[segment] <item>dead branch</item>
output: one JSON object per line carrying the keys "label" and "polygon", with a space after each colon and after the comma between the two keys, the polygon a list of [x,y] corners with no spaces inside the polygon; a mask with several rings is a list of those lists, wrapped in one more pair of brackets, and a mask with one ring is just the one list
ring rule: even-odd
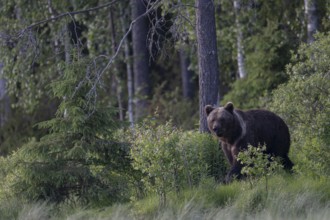
{"label": "dead branch", "polygon": [[67,16],[72,17],[72,16],[77,14],[81,14],[97,10],[111,6],[117,2],[119,2],[119,0],[114,0],[110,2],[102,5],[87,9],[69,12],[65,12],[55,16],[52,13],[51,17],[40,21],[38,21],[28,26],[23,29],[18,33],[17,38],[18,38],[22,37],[25,33],[26,32],[38,26],[51,21],[58,20],[62,18]]}
{"label": "dead branch", "polygon": [[138,20],[147,15],[153,10],[160,5],[158,4],[163,0],[158,0],[160,1],[155,2],[152,7],[149,8],[146,12],[135,19],[131,22],[128,29],[120,41],[117,47],[115,52],[109,59],[106,65],[100,72],[96,78],[92,87],[89,93],[89,94],[94,93],[97,86],[100,81],[100,80],[105,72],[110,66],[118,55],[121,48],[127,37],[132,30],[133,26]]}

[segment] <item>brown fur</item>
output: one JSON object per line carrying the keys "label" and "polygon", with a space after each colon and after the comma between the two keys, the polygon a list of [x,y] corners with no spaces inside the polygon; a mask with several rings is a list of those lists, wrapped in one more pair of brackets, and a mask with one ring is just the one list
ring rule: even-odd
{"label": "brown fur", "polygon": [[231,169],[226,178],[226,182],[230,182],[233,176],[240,178],[242,165],[237,160],[237,156],[239,152],[247,148],[249,144],[255,147],[262,145],[266,145],[266,153],[275,156],[281,157],[285,169],[289,170],[292,168],[293,164],[288,157],[288,154],[290,146],[290,136],[288,128],[284,121],[278,116],[270,111],[262,110],[254,110],[242,111],[234,108],[233,104],[229,102],[223,107],[218,107],[216,108],[209,105],[205,106],[205,111],[207,115],[207,121],[210,132],[219,138],[223,151],[227,158],[231,166]]}

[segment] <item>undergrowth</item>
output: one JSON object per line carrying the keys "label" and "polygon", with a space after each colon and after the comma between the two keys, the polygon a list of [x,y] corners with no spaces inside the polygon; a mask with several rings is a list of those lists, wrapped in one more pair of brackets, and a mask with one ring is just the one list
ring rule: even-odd
{"label": "undergrowth", "polygon": [[[327,219],[330,214],[330,190],[329,179],[314,179],[309,177],[299,176],[275,175],[268,180],[269,188],[267,192],[265,189],[263,179],[255,182],[252,189],[247,181],[235,182],[228,185],[217,184],[211,180],[206,180],[196,187],[183,190],[178,194],[174,193],[169,195],[166,205],[160,205],[158,195],[152,194],[141,200],[125,204],[119,204],[109,207],[95,209],[86,207],[70,207],[63,205],[59,207],[50,206],[45,203],[25,205],[19,208],[15,208],[15,202],[7,203],[2,202],[0,208],[0,219],[66,219],[70,220],[83,219],[162,219],[270,219]],[[7,209],[7,213],[2,212]],[[8,209],[12,212],[8,214]]]}

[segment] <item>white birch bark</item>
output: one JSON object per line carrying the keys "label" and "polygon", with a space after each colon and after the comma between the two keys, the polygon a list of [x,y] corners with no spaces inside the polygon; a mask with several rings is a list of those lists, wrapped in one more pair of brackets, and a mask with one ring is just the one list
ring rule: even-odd
{"label": "white birch bark", "polygon": [[243,34],[241,26],[239,19],[239,17],[241,6],[241,1],[239,0],[234,0],[235,17],[236,27],[236,31],[237,49],[237,58],[238,72],[239,78],[244,78],[246,77],[245,62],[244,56],[243,39]]}
{"label": "white birch bark", "polygon": [[315,40],[314,36],[313,36],[316,32],[318,28],[318,22],[317,9],[317,5],[316,0],[304,0],[305,9],[305,13],[307,24],[307,42],[310,43],[314,42]]}
{"label": "white birch bark", "polygon": [[[66,24],[63,27],[63,31],[64,35],[63,38],[64,43],[65,63],[66,65],[70,65],[71,61],[72,63],[71,56],[71,45],[70,40],[71,38],[68,27]],[[66,118],[68,117],[68,110],[66,109],[64,109],[63,117]],[[63,96],[63,100],[65,101],[66,100],[66,96]]]}

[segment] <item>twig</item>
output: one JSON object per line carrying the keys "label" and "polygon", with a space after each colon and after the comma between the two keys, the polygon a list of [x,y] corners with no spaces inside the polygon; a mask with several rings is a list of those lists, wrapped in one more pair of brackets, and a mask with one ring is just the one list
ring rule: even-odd
{"label": "twig", "polygon": [[52,15],[51,17],[34,23],[28,26],[21,31],[19,32],[18,37],[19,38],[28,30],[33,29],[33,28],[45,23],[56,20],[61,19],[62,17],[85,13],[92,11],[98,10],[103,8],[108,7],[119,1],[120,0],[114,0],[110,2],[99,6],[87,9],[63,13],[56,16]]}
{"label": "twig", "polygon": [[93,86],[90,91],[91,93],[92,91],[92,90],[96,89],[96,87],[104,73],[110,66],[114,61],[114,60],[118,55],[121,48],[125,40],[129,34],[132,30],[134,24],[140,19],[150,13],[150,11],[154,10],[157,4],[158,3],[162,1],[160,0],[153,5],[153,7],[149,8],[146,12],[139,16],[131,22],[129,28],[120,41],[116,50],[115,54],[111,57],[106,65],[101,71],[98,75],[95,81]]}

